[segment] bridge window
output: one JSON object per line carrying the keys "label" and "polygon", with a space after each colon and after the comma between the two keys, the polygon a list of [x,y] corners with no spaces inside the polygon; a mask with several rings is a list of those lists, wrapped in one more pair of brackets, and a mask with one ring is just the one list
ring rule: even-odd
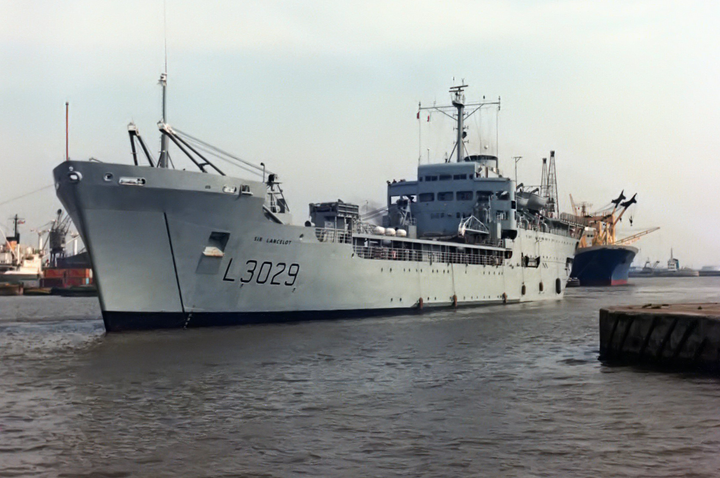
{"label": "bridge window", "polygon": [[438,177],[436,176],[426,176],[425,179],[425,181],[437,181]]}
{"label": "bridge window", "polygon": [[471,191],[458,191],[456,194],[456,199],[459,201],[469,201],[473,199],[473,192]]}
{"label": "bridge window", "polygon": [[454,196],[453,192],[442,192],[438,193],[438,201],[452,201]]}
{"label": "bridge window", "polygon": [[439,180],[451,180],[452,178],[452,176],[450,175],[440,175],[439,178]]}
{"label": "bridge window", "polygon": [[463,180],[467,179],[467,175],[465,174],[457,174],[453,176],[454,181],[455,180]]}
{"label": "bridge window", "polygon": [[430,202],[434,201],[434,193],[420,193],[419,196],[419,202]]}

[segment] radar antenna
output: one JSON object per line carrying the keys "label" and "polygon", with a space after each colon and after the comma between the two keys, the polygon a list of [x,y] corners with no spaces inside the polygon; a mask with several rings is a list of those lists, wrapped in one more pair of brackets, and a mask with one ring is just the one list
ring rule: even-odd
{"label": "radar antenna", "polygon": [[[423,107],[419,103],[419,111],[428,110],[434,110],[456,121],[457,137],[452,153],[456,153],[456,162],[462,162],[464,149],[463,144],[467,134],[464,130],[464,121],[485,106],[494,105],[500,106],[500,98],[496,101],[484,101],[477,103],[466,103],[464,91],[469,85],[464,84],[451,87],[449,91],[451,95],[451,105]],[[466,114],[466,108],[475,108]],[[452,110],[456,110],[456,114],[451,114]]]}

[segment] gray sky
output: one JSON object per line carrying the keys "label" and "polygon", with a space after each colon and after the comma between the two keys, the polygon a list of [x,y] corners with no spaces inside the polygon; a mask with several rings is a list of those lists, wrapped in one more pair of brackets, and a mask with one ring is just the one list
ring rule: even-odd
{"label": "gray sky", "polygon": [[[207,2],[167,0],[167,41],[169,52],[169,123],[245,159],[266,164],[281,175],[297,223],[306,219],[308,202],[335,200],[383,202],[386,179],[414,178],[418,155],[417,103],[446,102],[453,77],[469,82],[468,100],[503,96],[499,125],[501,167],[508,176],[513,174],[512,156],[521,156],[519,182],[538,183],[542,157],[556,150],[561,205],[569,210],[568,194],[602,207],[623,189],[627,195],[637,192],[639,204],[632,212],[636,225],[624,224],[625,235],[656,225],[663,228],[635,244],[642,249],[637,259],[667,260],[671,246],[682,264],[697,266],[720,262],[720,203],[717,199],[720,143],[720,53],[720,2],[632,1],[319,1]],[[50,184],[52,168],[64,158],[64,102],[70,101],[70,157],[77,160],[92,157],[108,162],[131,162],[126,125],[134,120],[148,142],[158,149],[156,123],[160,115],[159,75],[163,70],[163,1],[16,1],[0,0],[0,159],[0,202]],[[1,221],[18,211],[32,228],[49,220],[59,205],[51,188],[0,207]],[[444,158],[446,140],[424,125],[423,144],[435,159]]]}

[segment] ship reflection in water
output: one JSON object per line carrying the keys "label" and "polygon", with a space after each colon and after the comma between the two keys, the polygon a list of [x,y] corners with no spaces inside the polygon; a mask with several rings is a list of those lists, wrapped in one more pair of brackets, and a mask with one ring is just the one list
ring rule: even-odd
{"label": "ship reflection in water", "polygon": [[720,278],[709,277],[692,280],[648,279],[623,288],[569,288],[565,301],[446,310],[392,318],[150,332],[105,335],[96,298],[0,297],[0,411],[0,476],[194,476],[389,476],[395,473],[418,476],[715,476],[718,466],[717,450],[719,390],[715,379],[605,366],[598,362],[597,323],[600,306],[675,301],[720,302]]}

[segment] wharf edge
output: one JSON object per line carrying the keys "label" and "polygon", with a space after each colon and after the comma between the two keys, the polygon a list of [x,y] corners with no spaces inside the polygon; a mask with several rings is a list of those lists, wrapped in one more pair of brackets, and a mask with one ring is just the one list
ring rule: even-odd
{"label": "wharf edge", "polygon": [[664,368],[695,370],[716,373],[720,372],[720,303],[693,303],[689,304],[650,304],[604,308],[600,310],[599,326],[600,340],[600,360],[608,363],[649,365]]}

